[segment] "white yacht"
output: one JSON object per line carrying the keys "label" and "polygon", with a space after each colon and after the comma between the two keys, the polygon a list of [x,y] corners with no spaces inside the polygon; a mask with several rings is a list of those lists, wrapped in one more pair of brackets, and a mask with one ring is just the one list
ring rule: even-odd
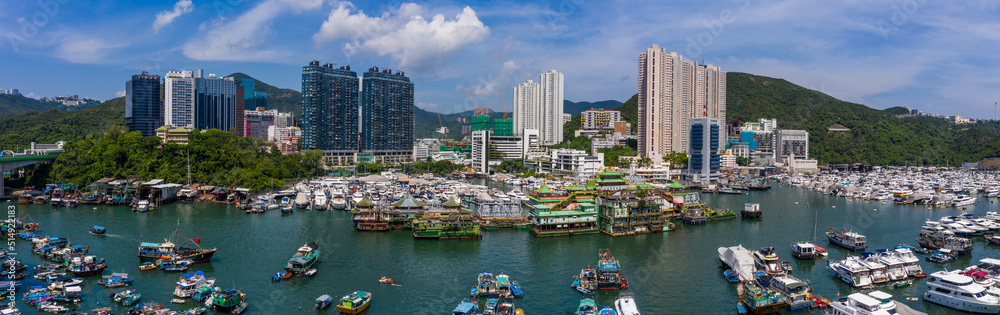
{"label": "white yacht", "polygon": [[919,258],[916,257],[910,249],[906,248],[896,248],[894,254],[894,256],[903,262],[903,265],[906,271],[908,276],[912,276],[923,273],[922,268],[919,263]]}
{"label": "white yacht", "polygon": [[872,285],[872,279],[869,270],[859,263],[859,259],[855,256],[851,256],[836,262],[830,261],[829,264],[830,268],[834,271],[841,280],[854,287],[863,287]]}
{"label": "white yacht", "polygon": [[894,254],[894,252],[883,252],[878,254],[878,261],[886,266],[888,270],[889,279],[893,281],[902,280],[906,279],[908,275],[907,271],[902,260],[898,259]]}
{"label": "white yacht", "polygon": [[868,293],[868,296],[874,299],[879,301],[879,308],[892,314],[896,314],[896,306],[895,301],[892,300],[892,295],[885,292],[876,290]]}
{"label": "white yacht", "polygon": [[769,248],[762,248],[751,251],[755,264],[756,268],[765,272],[768,274],[784,274],[785,271],[780,262],[777,255],[774,252],[773,248],[767,247]]}
{"label": "white yacht", "polygon": [[987,288],[974,282],[973,278],[953,272],[940,271],[932,273],[927,280],[928,289],[923,296],[924,300],[930,302],[955,309],[975,313],[986,313],[995,314],[1000,312],[1000,298],[987,293]]}
{"label": "white yacht", "polygon": [[872,280],[874,284],[879,284],[884,283],[889,281],[889,274],[887,266],[879,262],[878,258],[874,256],[870,256],[859,260],[860,264],[868,269],[870,273]]}
{"label": "white yacht", "polygon": [[615,302],[616,315],[640,315],[634,299],[631,293],[627,292],[622,292],[618,298]]}
{"label": "white yacht", "polygon": [[332,194],[331,207],[335,210],[347,210],[347,202],[344,193],[341,191],[334,191]]}
{"label": "white yacht", "polygon": [[312,209],[315,210],[327,210],[327,202],[328,202],[326,194],[321,190],[315,193],[313,200]]}
{"label": "white yacht", "polygon": [[975,198],[971,196],[962,194],[958,194],[952,201],[952,206],[956,207],[972,205],[976,202]]}
{"label": "white yacht", "polygon": [[301,191],[297,193],[297,194],[294,202],[296,207],[302,209],[303,209],[307,208],[310,204],[310,202],[309,193],[305,191]]}
{"label": "white yacht", "polygon": [[886,315],[895,314],[894,309],[892,312],[881,308],[881,302],[878,300],[862,293],[854,293],[845,297],[832,302],[830,305],[830,311],[826,314],[835,315]]}
{"label": "white yacht", "polygon": [[362,200],[364,196],[363,192],[359,190],[357,191],[355,191],[351,196],[352,204],[356,204]]}

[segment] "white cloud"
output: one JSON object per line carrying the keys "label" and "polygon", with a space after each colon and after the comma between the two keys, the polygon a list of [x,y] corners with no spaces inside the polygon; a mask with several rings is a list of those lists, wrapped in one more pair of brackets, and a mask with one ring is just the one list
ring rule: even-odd
{"label": "white cloud", "polygon": [[126,95],[126,91],[125,90],[121,90],[115,93],[115,97],[124,97]]}
{"label": "white cloud", "polygon": [[480,76],[478,84],[474,87],[472,92],[476,95],[481,96],[490,96],[497,95],[498,90],[509,88],[515,72],[521,67],[511,60],[506,60],[503,64],[500,74],[495,77],[491,75],[488,77]]}
{"label": "white cloud", "polygon": [[152,26],[155,34],[162,28],[169,25],[178,17],[193,10],[193,5],[192,0],[179,0],[174,6],[172,11],[163,11],[157,14]]}
{"label": "white cloud", "polygon": [[284,54],[275,48],[264,49],[259,47],[263,42],[262,38],[271,32],[271,25],[274,19],[290,9],[297,12],[317,8],[322,4],[322,0],[267,0],[231,21],[208,26],[204,36],[194,38],[183,45],[182,51],[185,56],[192,59],[206,61],[272,61]]}
{"label": "white cloud", "polygon": [[456,52],[471,43],[481,41],[489,35],[490,31],[477,16],[475,11],[467,6],[452,19],[447,19],[441,14],[436,14],[428,21],[422,16],[426,10],[421,6],[413,3],[403,3],[394,14],[385,13],[380,16],[370,16],[359,10],[353,13],[355,7],[349,2],[341,2],[334,8],[313,39],[316,44],[346,40],[343,47],[346,54],[351,55],[362,51],[375,53],[381,56],[388,55],[398,62],[398,66],[406,70],[433,72],[453,57]]}
{"label": "white cloud", "polygon": [[100,38],[74,33],[64,33],[55,36],[56,41],[55,56],[59,58],[73,63],[90,64],[106,63],[106,57],[116,49],[127,46],[127,45],[121,42],[114,42]]}

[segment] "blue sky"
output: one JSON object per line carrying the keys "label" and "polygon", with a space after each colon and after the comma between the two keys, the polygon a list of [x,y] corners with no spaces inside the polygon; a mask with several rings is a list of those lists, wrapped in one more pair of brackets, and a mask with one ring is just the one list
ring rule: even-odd
{"label": "blue sky", "polygon": [[46,0],[42,1],[0,1],[0,88],[17,88],[36,97],[73,94],[104,100],[123,92],[125,80],[142,70],[161,75],[172,69],[200,69],[220,75],[241,71],[278,87],[300,89],[300,68],[311,60],[348,64],[360,72],[373,65],[402,70],[416,83],[416,100],[419,107],[446,113],[471,109],[465,90],[479,103],[500,110],[499,90],[509,111],[512,86],[552,69],[565,73],[565,99],[576,101],[625,100],[637,91],[637,55],[654,43],[690,58],[720,66],[725,70],[776,77],[847,100],[878,108],[905,105],[928,112],[992,119],[1000,78],[1000,3],[993,1],[948,2],[919,0],[860,1],[850,0],[829,2],[745,0],[706,1],[560,0],[533,2],[497,1],[354,2],[321,0],[254,0],[106,1]]}

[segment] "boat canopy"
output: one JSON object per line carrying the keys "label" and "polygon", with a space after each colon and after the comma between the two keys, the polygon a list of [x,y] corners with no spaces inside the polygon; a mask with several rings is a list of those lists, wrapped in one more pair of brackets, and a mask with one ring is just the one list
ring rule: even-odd
{"label": "boat canopy", "polygon": [[468,302],[463,302],[457,306],[454,310],[453,313],[458,314],[471,314],[472,312],[475,308],[475,304]]}
{"label": "boat canopy", "polygon": [[328,295],[324,294],[325,295],[322,295],[316,299],[317,302],[321,302],[332,301],[332,297]]}
{"label": "boat canopy", "polygon": [[100,226],[94,226],[93,228],[94,230],[98,230],[102,231],[106,229],[105,228]]}

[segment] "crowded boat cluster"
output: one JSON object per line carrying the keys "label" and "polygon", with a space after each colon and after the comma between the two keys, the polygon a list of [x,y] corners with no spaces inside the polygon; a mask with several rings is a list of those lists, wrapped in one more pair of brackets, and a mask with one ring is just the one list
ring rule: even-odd
{"label": "crowded boat cluster", "polygon": [[939,207],[966,207],[977,202],[975,196],[979,194],[988,198],[1000,198],[1000,173],[990,172],[981,172],[961,169],[943,168],[892,167],[886,168],[876,167],[869,172],[830,173],[781,175],[790,185],[813,190],[826,194],[852,198],[907,204],[925,205]]}

